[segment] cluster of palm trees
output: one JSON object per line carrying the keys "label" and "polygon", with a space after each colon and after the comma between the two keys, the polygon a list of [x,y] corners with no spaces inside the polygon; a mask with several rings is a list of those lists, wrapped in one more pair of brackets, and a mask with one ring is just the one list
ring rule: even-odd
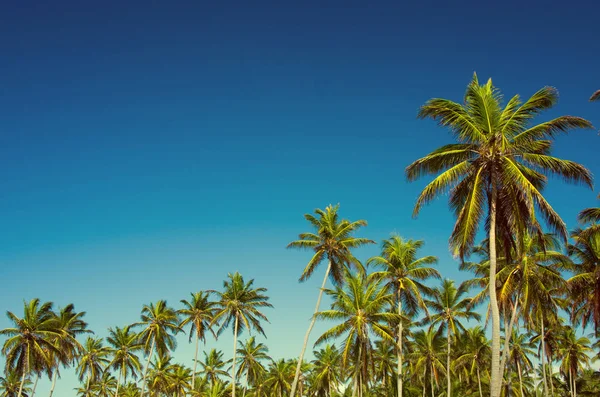
{"label": "cluster of palm trees", "polygon": [[[579,227],[571,231],[542,194],[551,174],[568,181],[592,186],[592,174],[579,163],[554,157],[551,152],[554,137],[575,128],[592,128],[588,120],[566,115],[535,125],[530,123],[537,114],[557,104],[556,89],[545,87],[524,102],[516,95],[503,105],[501,93],[490,81],[480,85],[476,75],[467,88],[463,104],[436,98],[425,103],[418,116],[432,119],[451,131],[456,142],[442,147],[408,165],[405,173],[410,182],[427,175],[435,175],[417,199],[414,216],[429,202],[446,192],[457,221],[450,235],[450,248],[459,260],[461,269],[473,275],[461,285],[443,277],[434,267],[437,257],[418,255],[424,241],[393,236],[382,242],[380,254],[362,262],[353,255],[356,248],[376,242],[355,234],[368,223],[364,220],[350,221],[339,216],[339,206],[329,206],[304,216],[312,228],[287,247],[310,250],[312,255],[299,280],[308,280],[322,263],[325,267],[323,282],[298,359],[271,359],[267,346],[253,337],[237,340],[244,329],[264,335],[265,308],[271,307],[265,288],[257,288],[238,273],[228,275],[221,291],[212,290],[193,293],[178,310],[161,301],[143,307],[140,322],[110,329],[106,340],[89,336],[82,342],[80,338],[89,332],[82,313],[76,312],[72,304],[55,312],[52,304],[35,299],[25,304],[23,317],[7,312],[13,327],[0,331],[6,338],[2,350],[7,362],[0,386],[3,397],[33,397],[39,378],[49,377],[52,394],[61,369],[75,368],[81,382],[76,394],[87,397],[128,396],[292,397],[443,396],[600,396],[600,374],[591,368],[600,353],[600,208],[588,208],[579,213]],[[228,327],[234,332],[231,358],[215,349],[203,352],[204,360],[198,360],[199,346],[210,333],[217,339]],[[173,362],[176,335],[187,329],[196,349],[192,368]],[[304,359],[315,321],[326,321],[332,327],[316,338],[311,360]],[[321,309],[323,294],[331,301],[329,308]],[[477,244],[481,230],[485,238]],[[600,99],[597,91],[590,100]],[[485,332],[489,323],[491,338]]]}

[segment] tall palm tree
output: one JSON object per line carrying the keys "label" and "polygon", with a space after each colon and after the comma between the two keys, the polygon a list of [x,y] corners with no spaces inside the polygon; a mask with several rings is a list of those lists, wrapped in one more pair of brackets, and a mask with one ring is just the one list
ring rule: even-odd
{"label": "tall palm tree", "polygon": [[[431,293],[431,290],[422,283],[429,278],[440,278],[438,271],[425,265],[437,264],[437,257],[429,256],[417,258],[417,252],[425,243],[421,240],[405,240],[396,235],[382,243],[381,255],[368,259],[367,264],[374,264],[384,269],[377,274],[387,281],[387,286],[394,294],[396,306],[400,319],[403,315],[403,306],[410,312],[416,312],[420,309],[428,311],[421,295]],[[402,360],[402,352],[403,324],[400,320],[398,324],[397,347],[397,386],[398,397],[403,397]]]}
{"label": "tall palm tree", "polygon": [[268,302],[269,297],[264,294],[267,290],[266,288],[254,288],[254,279],[245,282],[242,275],[237,272],[234,274],[228,273],[228,280],[225,280],[223,286],[223,292],[216,292],[218,297],[217,310],[212,323],[221,322],[218,332],[219,334],[230,325],[233,325],[234,342],[233,347],[233,358],[231,370],[232,386],[232,397],[235,397],[236,391],[236,366],[237,340],[239,333],[245,329],[249,330],[254,329],[264,336],[265,334],[260,322],[263,320],[268,322],[267,318],[259,309],[273,306]]}
{"label": "tall palm tree", "polygon": [[395,344],[394,332],[386,325],[398,321],[398,315],[388,310],[393,303],[393,296],[382,285],[381,279],[376,275],[367,275],[363,273],[350,274],[350,272],[346,272],[343,287],[339,286],[333,290],[326,290],[327,295],[331,296],[333,301],[330,309],[317,313],[317,319],[332,320],[340,323],[328,330],[316,341],[315,346],[343,336],[342,366],[346,368],[351,359],[355,369],[353,377],[354,389],[358,392],[358,397],[362,397],[364,385],[368,384],[369,376],[369,365],[372,361],[373,344],[372,339],[374,335]]}
{"label": "tall palm tree", "polygon": [[181,318],[180,329],[190,325],[189,341],[191,341],[193,335],[195,338],[195,346],[194,365],[192,375],[192,389],[194,388],[195,382],[195,377],[197,370],[198,345],[200,340],[205,343],[206,333],[210,331],[216,337],[211,326],[212,321],[216,312],[216,303],[209,300],[209,293],[204,291],[200,291],[192,294],[192,298],[190,301],[184,300],[180,300],[184,307],[178,311]]}
{"label": "tall palm tree", "polygon": [[569,387],[572,397],[576,397],[577,395],[576,380],[578,371],[591,363],[588,354],[592,352],[589,339],[585,337],[577,337],[575,330],[570,327],[566,327],[560,339],[559,353],[562,358],[561,371],[569,378]]}
{"label": "tall palm tree", "polygon": [[472,311],[472,298],[463,296],[469,291],[465,284],[461,284],[457,289],[453,280],[445,279],[440,286],[433,290],[433,300],[426,300],[426,303],[432,312],[426,322],[433,326],[437,325],[440,333],[445,329],[447,342],[446,351],[447,356],[446,367],[447,389],[447,396],[451,397],[451,338],[457,336],[459,332],[465,332],[465,327],[460,320],[479,320],[481,316],[477,313]]}
{"label": "tall palm tree", "polygon": [[110,362],[109,355],[111,354],[111,350],[103,345],[103,340],[99,338],[88,337],[83,345],[83,349],[79,358],[79,363],[77,369],[79,381],[86,381],[86,389],[89,389],[90,383],[98,381],[102,375],[106,367]]}
{"label": "tall palm tree", "polygon": [[107,339],[108,344],[113,348],[113,358],[109,364],[109,367],[119,372],[118,378],[116,385],[115,397],[118,397],[119,387],[122,381],[126,381],[129,374],[135,379],[141,368],[139,358],[136,353],[142,350],[143,344],[139,339],[138,335],[131,331],[131,326],[126,326],[122,328],[117,327],[109,329],[109,335]]}
{"label": "tall palm tree", "polygon": [[205,360],[200,362],[200,372],[210,382],[212,387],[219,380],[219,376],[226,376],[229,374],[223,369],[229,361],[224,361],[222,352],[213,348],[208,354],[205,351],[204,354]]}
{"label": "tall palm tree", "polygon": [[352,266],[362,270],[362,266],[352,253],[351,249],[376,242],[365,238],[354,237],[353,234],[359,229],[367,225],[366,220],[350,221],[338,217],[339,204],[335,206],[329,205],[324,210],[318,209],[314,210],[315,215],[305,214],[305,218],[315,230],[312,232],[299,234],[299,239],[288,244],[287,248],[306,249],[315,252],[306,266],[299,280],[301,282],[308,280],[317,268],[326,259],[328,263],[319,293],[315,309],[305,336],[303,346],[299,357],[291,390],[290,396],[294,397],[296,392],[301,369],[310,334],[316,321],[316,314],[319,310],[323,292],[329,277],[335,287],[343,281],[345,271]]}
{"label": "tall palm tree", "polygon": [[52,364],[52,358],[54,354],[60,354],[52,342],[61,335],[57,327],[57,322],[52,309],[53,304],[49,302],[41,304],[40,299],[36,298],[24,303],[24,316],[20,318],[8,310],[7,315],[13,326],[0,331],[0,335],[6,336],[2,351],[6,358],[6,368],[18,373],[21,377],[21,383],[17,397],[22,397],[23,388],[25,384],[26,377],[34,371],[39,372],[41,368],[50,368]]}
{"label": "tall palm tree", "polygon": [[423,395],[425,395],[428,381],[426,376],[429,376],[430,397],[435,397],[435,386],[438,382],[439,376],[445,372],[445,368],[441,358],[441,352],[443,351],[444,341],[441,333],[430,326],[427,330],[422,330],[416,331],[413,335],[413,339],[407,355],[408,359],[413,363],[413,373],[423,375]]}
{"label": "tall palm tree", "polygon": [[480,325],[466,330],[462,337],[466,342],[462,344],[465,348],[460,356],[456,360],[455,365],[460,366],[466,363],[469,377],[476,374],[478,384],[479,396],[483,397],[483,394],[481,380],[481,369],[484,369],[488,363],[491,352],[489,343],[484,330]]}
{"label": "tall palm tree", "polygon": [[139,326],[144,327],[140,333],[140,337],[144,345],[144,349],[148,356],[143,373],[141,397],[145,397],[146,382],[148,367],[155,351],[162,356],[167,355],[169,351],[174,349],[176,344],[175,335],[180,331],[178,313],[172,308],[170,308],[165,300],[159,300],[156,304],[144,305],[141,316],[141,322],[135,323],[134,326]]}
{"label": "tall palm tree", "polygon": [[56,383],[57,378],[59,375],[59,365],[63,365],[66,369],[69,365],[73,365],[84,350],[82,344],[77,340],[77,336],[92,332],[87,329],[87,324],[83,319],[85,312],[76,312],[73,304],[69,304],[58,313],[56,317],[56,326],[60,336],[55,337],[53,342],[56,348],[59,353],[53,355],[53,377],[50,392],[50,397],[52,397]]}
{"label": "tall palm tree", "polygon": [[492,324],[491,397],[499,397],[501,388],[500,347],[500,315],[496,293],[497,241],[502,241],[506,249],[510,248],[515,231],[527,228],[542,233],[537,214],[540,213],[555,233],[566,241],[567,233],[566,225],[542,195],[548,173],[560,176],[565,180],[592,185],[592,176],[586,168],[577,163],[551,156],[553,136],[573,128],[592,128],[591,123],[579,117],[563,116],[531,127],[530,122],[539,113],[554,106],[558,99],[558,92],[552,87],[542,88],[524,103],[515,95],[503,108],[501,92],[490,81],[481,86],[475,74],[472,82],[468,85],[463,104],[444,99],[432,99],[420,108],[419,117],[437,120],[440,125],[450,129],[458,143],[446,145],[417,160],[406,168],[407,179],[413,181],[427,174],[440,174],[426,186],[417,200],[413,215],[417,215],[422,206],[446,191],[450,191],[449,201],[457,219],[450,238],[450,245],[455,255],[463,257],[471,250],[483,216],[487,213],[490,266],[489,293]]}
{"label": "tall palm tree", "polygon": [[255,337],[251,337],[237,349],[237,354],[239,355],[237,376],[240,377],[245,373],[245,382],[243,396],[244,397],[246,393],[249,384],[255,384],[264,374],[266,370],[261,361],[269,360],[268,347],[262,343],[256,343]]}
{"label": "tall palm tree", "polygon": [[17,372],[13,370],[7,368],[5,372],[4,376],[0,376],[0,397],[17,397],[21,388],[21,396],[25,397],[29,397],[31,382],[28,378],[26,380],[22,387],[21,386],[21,375]]}
{"label": "tall palm tree", "polygon": [[340,369],[341,359],[340,353],[334,345],[328,344],[323,348],[314,352],[315,359],[312,362],[313,365],[314,381],[311,388],[315,391],[318,396],[332,397],[333,393],[337,393],[338,387],[342,382],[342,374]]}

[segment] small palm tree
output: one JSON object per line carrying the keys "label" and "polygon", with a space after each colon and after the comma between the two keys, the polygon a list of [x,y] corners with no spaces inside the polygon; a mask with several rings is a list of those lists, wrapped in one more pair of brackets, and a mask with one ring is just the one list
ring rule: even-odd
{"label": "small palm tree", "polygon": [[243,397],[246,395],[247,388],[250,384],[254,385],[258,380],[262,378],[266,370],[261,361],[270,360],[268,353],[268,347],[262,343],[256,343],[255,337],[250,337],[247,341],[238,348],[237,353],[239,355],[237,376],[240,377],[245,373],[245,382],[243,392]]}
{"label": "small palm tree", "polygon": [[343,282],[345,272],[352,266],[362,270],[362,264],[352,255],[351,250],[367,244],[376,243],[369,239],[354,237],[353,234],[359,229],[367,225],[367,221],[361,220],[352,222],[345,219],[340,219],[338,213],[339,205],[334,206],[330,205],[325,210],[315,209],[315,215],[305,214],[305,218],[316,231],[312,233],[303,233],[299,235],[299,239],[288,244],[287,248],[308,249],[315,253],[306,266],[300,278],[300,282],[308,280],[317,268],[325,259],[329,262],[327,267],[317,301],[314,314],[307,330],[295,373],[294,380],[292,384],[290,396],[294,397],[296,392],[302,364],[307,346],[309,337],[316,320],[316,314],[319,310],[323,292],[329,277],[335,286]]}
{"label": "small palm tree", "polygon": [[17,397],[21,397],[25,383],[26,377],[34,371],[38,372],[40,368],[50,368],[52,364],[52,356],[60,353],[53,344],[54,340],[61,335],[57,327],[56,319],[52,309],[52,303],[48,302],[41,304],[40,300],[36,298],[24,304],[24,315],[21,319],[8,310],[7,315],[13,326],[0,331],[0,335],[7,336],[1,352],[6,356],[6,365],[7,369],[14,371],[21,376],[21,383]]}
{"label": "small palm tree", "polygon": [[169,375],[173,366],[170,356],[159,356],[151,363],[148,375],[148,381],[147,390],[152,395],[159,395],[168,391],[169,385]]}
{"label": "small palm tree", "polygon": [[145,397],[146,380],[148,367],[155,351],[162,356],[166,355],[169,351],[174,349],[176,344],[175,335],[180,331],[178,314],[175,310],[167,306],[166,300],[160,300],[155,304],[146,305],[142,308],[141,321],[133,325],[144,327],[140,334],[141,341],[144,343],[144,349],[148,356],[143,375],[141,396]]}
{"label": "small palm tree", "polygon": [[446,337],[447,341],[446,352],[447,356],[446,367],[447,389],[447,396],[451,397],[451,343],[452,337],[456,337],[461,332],[465,332],[465,327],[460,320],[479,320],[481,316],[477,313],[472,311],[472,298],[464,297],[468,290],[467,284],[462,284],[457,289],[453,280],[445,279],[440,286],[433,290],[433,299],[425,302],[432,312],[426,322],[433,326],[437,325],[440,333],[446,330]]}
{"label": "small palm tree", "polygon": [[467,329],[461,338],[464,339],[462,354],[455,360],[455,365],[459,367],[465,365],[469,377],[473,376],[476,372],[479,393],[480,397],[483,397],[483,393],[481,381],[481,369],[484,369],[488,365],[491,353],[489,341],[486,336],[484,329],[480,326],[475,326],[477,327]]}
{"label": "small palm tree", "polygon": [[440,354],[444,349],[444,340],[441,333],[430,327],[427,330],[421,330],[414,332],[412,341],[409,348],[409,352],[407,356],[413,367],[413,374],[423,374],[423,395],[425,395],[428,381],[426,376],[429,376],[430,397],[436,397],[435,386],[438,382],[440,374],[444,374],[445,368]]}
{"label": "small palm tree", "polygon": [[[116,384],[114,396],[118,397],[119,387],[122,381],[126,381],[129,374],[135,379],[140,369],[140,363],[139,358],[136,353],[142,350],[143,346],[139,339],[138,335],[131,331],[131,326],[126,326],[122,328],[117,327],[109,329],[109,335],[107,339],[108,344],[113,348],[113,358],[109,364],[109,367],[119,372],[119,375]],[[103,377],[102,381],[109,381]]]}
{"label": "small palm tree", "polygon": [[351,274],[347,271],[343,287],[325,291],[333,300],[331,309],[317,313],[317,319],[332,320],[341,323],[328,330],[316,341],[315,346],[340,337],[344,337],[341,362],[344,369],[351,360],[354,367],[353,381],[359,397],[363,397],[363,390],[369,379],[369,365],[373,360],[372,354],[373,350],[372,340],[374,335],[393,343],[395,342],[394,332],[386,325],[398,321],[398,315],[388,310],[393,303],[393,297],[382,285],[381,279],[375,275],[367,275],[363,273]]}
{"label": "small palm tree", "polygon": [[98,382],[94,383],[93,388],[95,397],[109,397],[118,396],[118,387],[119,385],[117,379],[113,376],[106,370],[103,375]]}
{"label": "small palm tree", "polygon": [[217,334],[219,334],[230,325],[233,325],[234,342],[233,349],[233,358],[231,370],[232,386],[232,397],[235,397],[236,391],[236,368],[237,340],[239,333],[245,329],[249,330],[253,329],[257,330],[260,334],[265,335],[264,331],[261,324],[261,320],[268,321],[267,317],[259,310],[266,307],[273,307],[268,301],[270,299],[264,293],[268,290],[265,288],[253,288],[254,280],[253,279],[246,283],[240,273],[236,272],[235,274],[228,274],[228,280],[225,280],[223,286],[223,292],[216,292],[218,299],[217,307],[218,308],[212,323],[222,321]]}
{"label": "small palm tree", "polygon": [[19,395],[19,391],[21,388],[21,395],[24,397],[29,397],[31,382],[29,379],[26,379],[22,387],[21,386],[21,377],[19,373],[13,370],[8,369],[4,375],[5,376],[0,376],[0,397],[16,397]]}
{"label": "small palm tree", "polygon": [[226,376],[229,374],[223,369],[229,361],[224,361],[222,352],[213,348],[208,354],[205,351],[204,354],[205,360],[200,362],[200,373],[210,382],[211,386],[215,385],[220,376]]}
{"label": "small palm tree", "polygon": [[577,395],[576,381],[578,372],[584,369],[584,365],[589,367],[590,361],[588,354],[592,352],[589,339],[585,337],[577,337],[575,330],[571,327],[565,327],[565,328],[560,339],[559,353],[562,358],[561,370],[569,380],[569,387],[572,397],[576,397]]}
{"label": "small palm tree", "polygon": [[181,365],[175,365],[171,366],[168,377],[168,392],[176,397],[181,397],[186,395],[186,393],[190,388],[190,383],[192,375],[190,369]]}
{"label": "small palm tree", "polygon": [[122,391],[121,397],[140,397],[141,393],[141,391],[137,385],[137,384],[133,382],[128,382],[124,387]]}
{"label": "small palm tree", "polygon": [[338,393],[338,386],[342,383],[341,362],[341,355],[337,348],[334,345],[328,344],[323,348],[314,352],[315,359],[312,361],[313,367],[312,371],[314,375],[314,381],[311,386],[311,389],[319,396],[332,397],[333,393]]}
{"label": "small palm tree", "polygon": [[86,390],[89,390],[90,383],[98,381],[102,375],[106,367],[110,362],[109,355],[111,354],[111,350],[103,345],[103,340],[99,338],[88,337],[83,345],[83,349],[79,358],[79,362],[77,370],[79,381],[86,381]]}
{"label": "small palm tree", "polygon": [[294,362],[287,360],[282,359],[275,361],[273,361],[269,368],[266,378],[264,382],[265,386],[270,392],[272,397],[282,397],[291,391],[291,384],[294,368]]}
{"label": "small palm tree", "polygon": [[210,331],[216,338],[216,334],[213,332],[211,324],[216,312],[216,303],[209,300],[209,292],[200,291],[192,294],[192,298],[190,301],[180,300],[184,307],[177,312],[181,317],[180,329],[190,325],[189,341],[195,336],[195,346],[194,365],[192,375],[192,389],[194,389],[195,383],[195,377],[197,370],[198,345],[200,340],[205,343],[206,333]]}
{"label": "small palm tree", "polygon": [[[405,240],[398,236],[394,236],[383,242],[381,255],[369,259],[367,264],[374,264],[382,268],[378,275],[387,281],[387,286],[393,292],[399,317],[403,317],[403,306],[408,312],[415,313],[421,308],[427,313],[427,308],[422,298],[423,294],[428,294],[432,291],[422,283],[429,278],[440,278],[438,271],[428,266],[437,263],[437,258],[433,256],[428,256],[417,258],[417,252],[425,243],[421,240]],[[398,321],[397,348],[397,371],[398,397],[403,397],[402,360],[403,321]]]}

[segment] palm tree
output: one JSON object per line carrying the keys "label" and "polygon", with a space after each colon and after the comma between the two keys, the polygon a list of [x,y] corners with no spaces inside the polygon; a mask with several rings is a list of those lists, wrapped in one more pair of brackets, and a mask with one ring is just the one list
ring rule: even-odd
{"label": "palm tree", "polygon": [[413,336],[413,340],[409,349],[408,358],[413,364],[413,373],[423,375],[423,394],[424,396],[427,388],[427,375],[429,375],[429,382],[431,397],[435,397],[435,388],[434,384],[437,384],[440,373],[444,373],[445,368],[439,353],[443,351],[444,343],[441,333],[430,327],[427,330],[420,330],[415,332]]}
{"label": "palm tree", "polygon": [[134,324],[134,326],[142,326],[143,328],[140,334],[140,338],[144,344],[144,349],[148,356],[143,375],[141,397],[145,396],[146,379],[149,363],[154,354],[155,350],[162,356],[166,355],[169,351],[174,349],[176,344],[175,335],[180,331],[178,314],[175,310],[167,306],[166,300],[159,300],[156,304],[144,305],[141,316],[141,322]]}
{"label": "palm tree", "polygon": [[440,286],[433,290],[433,300],[426,300],[427,305],[433,313],[424,321],[432,326],[438,325],[440,334],[446,328],[447,347],[446,351],[447,355],[446,367],[447,389],[447,396],[451,397],[451,379],[450,375],[451,371],[450,363],[451,355],[451,338],[457,336],[459,331],[464,332],[465,328],[460,320],[479,320],[481,316],[477,313],[472,311],[472,298],[465,298],[464,295],[469,291],[465,283],[456,288],[453,280],[445,279]]}
{"label": "palm tree", "polygon": [[576,397],[577,395],[576,381],[579,370],[584,368],[584,364],[589,367],[590,361],[588,354],[592,352],[589,339],[585,337],[577,337],[574,329],[566,326],[560,339],[559,353],[562,358],[561,370],[569,380],[569,387],[572,397]]}
{"label": "palm tree", "polygon": [[288,393],[291,389],[290,381],[294,370],[294,362],[283,359],[273,361],[269,368],[264,384],[270,391],[272,397],[282,397]]}
{"label": "palm tree", "polygon": [[334,345],[328,344],[323,348],[314,352],[315,359],[312,361],[313,367],[314,381],[311,388],[315,391],[318,396],[332,397],[333,393],[338,391],[338,385],[342,383],[342,375],[340,370],[341,358],[340,352],[338,350]]}
{"label": "palm tree", "polygon": [[167,393],[169,386],[169,379],[170,371],[172,371],[173,366],[170,356],[159,356],[151,363],[148,375],[148,384],[147,389],[150,394],[154,394]]}
{"label": "palm tree", "polygon": [[255,337],[251,337],[236,351],[240,355],[238,362],[239,366],[237,376],[241,377],[244,372],[246,377],[243,394],[243,397],[245,396],[249,384],[255,384],[262,377],[266,370],[260,360],[269,360],[268,347],[262,343],[256,344]]}
{"label": "palm tree", "polygon": [[199,363],[201,367],[200,373],[204,375],[209,382],[213,385],[219,380],[219,376],[227,376],[228,374],[225,370],[221,369],[230,361],[223,361],[223,353],[213,348],[208,354],[204,352],[205,361]]}
{"label": "palm tree", "polygon": [[19,395],[19,391],[21,388],[21,395],[24,397],[29,397],[31,382],[29,379],[26,379],[22,387],[21,384],[21,377],[19,373],[13,370],[7,368],[5,376],[0,376],[0,397],[16,397]]}
{"label": "palm tree", "polygon": [[56,326],[60,336],[55,337],[53,342],[58,353],[53,355],[54,362],[53,363],[54,371],[50,393],[50,397],[52,397],[56,383],[57,378],[59,375],[59,365],[62,364],[65,368],[74,364],[77,359],[83,352],[83,347],[76,338],[80,335],[91,332],[87,327],[87,323],[82,319],[86,313],[84,312],[76,312],[73,304],[69,304],[65,308],[61,309],[56,318]]}
{"label": "palm tree", "polygon": [[195,338],[195,346],[194,365],[192,375],[192,389],[194,388],[195,382],[195,376],[197,371],[198,343],[201,340],[206,343],[205,337],[208,330],[216,337],[212,329],[211,324],[215,314],[216,310],[215,302],[210,301],[208,292],[201,291],[192,294],[192,301],[180,300],[184,307],[177,312],[181,317],[180,328],[184,329],[189,323],[190,327],[189,339],[190,343],[193,334]]}
{"label": "palm tree", "polygon": [[128,382],[124,387],[122,391],[122,397],[140,397],[141,390],[139,388],[134,382]]}
{"label": "palm tree", "polygon": [[458,142],[446,145],[415,161],[405,169],[407,177],[411,182],[427,174],[439,174],[420,194],[413,213],[417,215],[422,206],[446,191],[450,191],[449,201],[457,219],[450,238],[450,245],[455,255],[463,257],[470,252],[484,213],[488,213],[490,270],[489,293],[492,324],[491,397],[499,397],[501,388],[500,347],[500,315],[496,293],[497,241],[502,241],[507,250],[512,246],[514,232],[526,228],[542,233],[537,215],[538,211],[557,235],[566,241],[567,233],[566,225],[541,194],[547,180],[546,174],[560,175],[564,180],[592,185],[592,176],[586,168],[576,163],[551,156],[552,137],[573,128],[592,128],[591,123],[579,117],[564,116],[533,126],[528,125],[535,115],[557,104],[558,92],[552,87],[542,88],[524,103],[515,95],[503,109],[500,91],[492,85],[491,79],[481,86],[475,74],[467,89],[463,104],[444,99],[432,99],[420,108],[419,117],[436,119],[441,126],[449,127]]}
{"label": "palm tree", "polygon": [[483,397],[483,394],[481,382],[481,369],[485,367],[488,363],[491,352],[489,342],[481,325],[476,327],[467,329],[462,338],[465,340],[463,344],[464,348],[461,355],[456,360],[455,365],[460,366],[466,363],[468,370],[468,375],[472,376],[475,371],[476,374],[479,393],[480,397]]}
{"label": "palm tree", "polygon": [[96,338],[88,337],[83,345],[83,349],[79,358],[79,362],[77,370],[79,380],[82,381],[86,380],[86,389],[89,389],[90,382],[94,382],[98,381],[103,373],[105,368],[110,362],[108,356],[112,353],[108,347],[103,346],[103,340],[100,338]]}
{"label": "palm tree", "polygon": [[574,276],[567,280],[571,298],[572,318],[577,324],[581,323],[584,328],[591,322],[597,336],[600,332],[600,283],[597,282],[600,280],[600,230],[589,233],[584,230],[576,229],[571,236],[574,242],[568,246],[568,253],[574,258],[575,262],[571,270],[575,273]]}
{"label": "palm tree", "polygon": [[191,371],[189,368],[177,364],[172,366],[168,376],[168,391],[176,397],[186,396],[186,391],[190,389]]}
{"label": "palm tree", "polygon": [[8,310],[7,315],[13,326],[0,331],[0,335],[8,337],[3,346],[2,351],[6,358],[6,368],[17,372],[21,377],[21,383],[17,397],[22,397],[23,388],[25,384],[26,377],[34,371],[39,373],[40,368],[50,368],[52,364],[52,356],[60,353],[53,344],[54,339],[60,336],[55,316],[52,310],[52,303],[48,302],[41,304],[39,299],[35,298],[28,303],[24,302],[24,315],[21,319]]}
{"label": "palm tree", "polygon": [[118,396],[118,389],[119,385],[117,380],[106,370],[103,375],[98,382],[93,385],[94,392],[96,393],[94,397],[107,397]]}
{"label": "palm tree", "polygon": [[533,344],[529,339],[528,341],[529,335],[522,333],[518,334],[516,330],[513,330],[513,334],[511,339],[510,354],[509,361],[515,364],[517,376],[518,374],[518,381],[521,397],[525,397],[523,386],[524,382],[523,381],[522,374],[529,369],[533,369],[533,365],[529,357],[534,355]]}
{"label": "palm tree", "polygon": [[265,288],[253,288],[254,280],[253,279],[246,283],[240,273],[236,272],[235,274],[228,273],[229,280],[225,280],[223,286],[223,292],[216,292],[218,297],[217,312],[214,317],[212,324],[221,321],[218,333],[219,334],[233,322],[234,343],[233,348],[233,358],[231,370],[232,386],[232,397],[235,397],[236,391],[236,369],[237,338],[239,333],[245,329],[251,330],[253,328],[265,337],[265,334],[260,322],[262,320],[269,322],[267,318],[259,309],[273,306],[268,302],[269,298],[264,293],[268,290]]}
{"label": "palm tree", "polygon": [[381,279],[376,275],[367,275],[363,273],[351,274],[347,271],[342,288],[340,285],[336,289],[324,291],[333,299],[331,309],[317,313],[317,318],[327,320],[333,320],[341,323],[326,331],[314,344],[318,345],[340,337],[344,337],[342,357],[341,362],[344,369],[352,356],[355,371],[353,375],[354,388],[357,392],[359,397],[363,396],[363,386],[369,381],[369,363],[372,363],[372,355],[373,349],[372,340],[373,334],[395,344],[394,332],[386,325],[399,320],[397,314],[389,311],[389,307],[393,304],[393,297],[382,285]]}
{"label": "palm tree", "polygon": [[[368,259],[367,264],[374,264],[384,269],[378,273],[387,282],[387,286],[394,294],[396,306],[400,319],[403,315],[403,305],[410,312],[416,312],[420,309],[428,311],[421,295],[432,292],[422,282],[430,278],[440,278],[438,271],[425,265],[437,264],[437,258],[433,256],[428,256],[417,258],[417,252],[425,243],[421,240],[405,240],[396,235],[383,242],[381,255]],[[398,397],[403,397],[402,362],[402,348],[403,324],[399,320],[397,340],[397,386]]]}
{"label": "palm tree", "polygon": [[126,381],[128,375],[131,374],[133,378],[137,378],[137,374],[140,370],[140,362],[136,352],[142,350],[143,346],[139,339],[138,335],[131,331],[131,326],[126,326],[122,328],[117,327],[109,329],[109,335],[107,339],[108,344],[113,348],[113,358],[109,365],[109,367],[119,372],[118,378],[116,385],[115,397],[118,397],[119,387],[122,381]]}
{"label": "palm tree", "polygon": [[306,266],[299,280],[303,282],[309,279],[319,265],[326,259],[328,263],[313,315],[304,339],[303,346],[299,357],[291,390],[290,397],[294,397],[296,392],[302,364],[310,335],[316,320],[316,314],[319,310],[323,292],[328,278],[330,278],[335,287],[343,281],[345,271],[352,266],[362,270],[362,264],[351,254],[351,249],[376,242],[368,239],[352,237],[356,231],[367,224],[366,220],[351,221],[339,218],[338,212],[339,204],[335,206],[329,205],[325,210],[315,209],[315,215],[305,213],[304,218],[314,227],[315,233],[303,233],[299,235],[299,239],[288,244],[287,248],[308,249],[315,253]]}

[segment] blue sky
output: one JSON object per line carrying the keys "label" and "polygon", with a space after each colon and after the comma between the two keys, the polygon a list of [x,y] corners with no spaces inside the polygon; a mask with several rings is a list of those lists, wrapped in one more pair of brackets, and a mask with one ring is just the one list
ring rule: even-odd
{"label": "blue sky", "polygon": [[[415,198],[426,181],[408,184],[403,173],[407,164],[450,139],[446,131],[414,117],[420,105],[433,96],[460,100],[474,70],[483,79],[491,77],[507,96],[529,96],[546,84],[560,89],[560,104],[539,120],[563,114],[579,115],[600,126],[600,105],[586,100],[599,87],[600,44],[596,29],[599,7],[593,0],[564,8],[550,7],[547,2],[506,2],[485,5],[480,2],[323,2],[197,2],[173,5],[162,2],[107,2],[92,4],[65,1],[45,4],[22,2],[4,5],[0,18],[0,181],[0,266],[2,310],[21,312],[23,299],[37,297],[86,311],[91,328],[104,337],[107,328],[137,321],[142,305],[163,298],[173,305],[198,289],[219,288],[227,273],[238,270],[269,290],[275,309],[266,312],[272,322],[266,328],[272,356],[297,356],[323,270],[304,285],[296,282],[310,254],[285,250],[285,245],[308,227],[301,215],[331,203],[340,203],[342,216],[370,221],[362,235],[379,241],[393,232],[427,241],[422,253],[439,256],[443,276],[463,280],[446,244],[453,222],[443,198],[426,208],[417,220],[410,218]],[[580,208],[596,205],[595,192],[553,180],[547,191],[548,198],[571,227]],[[584,163],[598,176],[598,136],[592,131],[577,131],[558,140],[555,154]],[[71,395],[75,382],[68,372],[57,385],[57,396]],[[190,365],[192,349],[182,337],[175,357]],[[229,334],[210,344],[231,353]],[[357,253],[363,259],[378,252],[375,246]],[[42,382],[38,389],[45,394],[50,382]],[[313,341],[326,325],[316,327]],[[0,328],[9,325],[2,316]]]}

